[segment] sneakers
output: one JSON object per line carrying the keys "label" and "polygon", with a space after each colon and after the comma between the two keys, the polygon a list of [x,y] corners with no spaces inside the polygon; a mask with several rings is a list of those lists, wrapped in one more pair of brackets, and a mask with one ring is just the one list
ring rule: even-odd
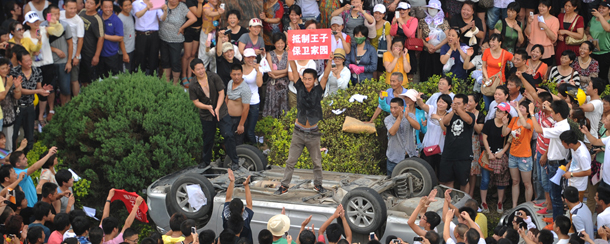
{"label": "sneakers", "polygon": [[489,208],[487,204],[486,203],[482,203],[481,205],[482,213],[489,213]]}
{"label": "sneakers", "polygon": [[534,204],[534,206],[542,208],[544,204],[545,206],[546,204],[546,202],[540,202],[542,203]]}
{"label": "sneakers", "polygon": [[273,193],[276,195],[280,195],[286,193],[288,190],[288,188],[283,186],[281,186]]}
{"label": "sneakers", "polygon": [[54,110],[50,110],[47,115],[46,119],[47,121],[51,121],[55,113],[55,112]]}
{"label": "sneakers", "polygon": [[326,189],[321,186],[323,185],[318,185],[314,187],[314,190],[321,194],[326,193],[327,191]]}
{"label": "sneakers", "polygon": [[503,209],[503,205],[502,203],[498,203],[497,208],[497,213],[502,214],[504,210]]}
{"label": "sneakers", "polygon": [[551,217],[547,217],[543,218],[543,220],[544,222],[552,224],[553,222],[553,218]]}
{"label": "sneakers", "polygon": [[537,211],[536,213],[543,215],[549,214],[553,212],[549,212],[547,208],[543,208],[543,209]]}
{"label": "sneakers", "polygon": [[239,164],[233,163],[231,165],[231,170],[236,171],[240,170],[241,166]]}

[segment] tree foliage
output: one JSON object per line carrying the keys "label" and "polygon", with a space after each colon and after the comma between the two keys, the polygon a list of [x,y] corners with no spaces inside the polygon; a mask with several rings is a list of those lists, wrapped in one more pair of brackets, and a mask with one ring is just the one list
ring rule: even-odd
{"label": "tree foliage", "polygon": [[202,145],[202,130],[197,111],[183,89],[171,85],[155,77],[147,76],[142,73],[122,74],[115,78],[107,78],[100,82],[95,82],[87,87],[68,104],[57,109],[57,116],[44,128],[43,139],[46,146],[56,145],[65,165],[91,181],[91,192],[95,199],[102,199],[111,187],[139,192],[158,178],[177,170],[196,164],[200,158]]}

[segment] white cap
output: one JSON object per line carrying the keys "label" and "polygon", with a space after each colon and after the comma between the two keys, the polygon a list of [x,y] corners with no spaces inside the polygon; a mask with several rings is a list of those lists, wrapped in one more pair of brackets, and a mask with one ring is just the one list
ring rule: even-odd
{"label": "white cap", "polygon": [[400,2],[397,7],[397,9],[410,9],[411,7],[409,3],[404,2]]}
{"label": "white cap", "polygon": [[335,16],[331,18],[331,25],[337,24],[338,25],[343,25],[344,23],[343,19],[339,16]]}
{"label": "white cap", "polygon": [[260,26],[262,27],[263,25],[261,20],[257,18],[254,18],[249,21],[249,25],[250,27],[255,26]]}
{"label": "white cap", "polygon": [[39,16],[38,15],[35,11],[30,11],[25,15],[23,24],[26,24],[26,22],[33,23],[40,20]]}
{"label": "white cap", "polygon": [[407,90],[401,94],[399,95],[404,96],[405,96],[409,98],[413,101],[417,101],[418,92],[414,89],[409,89]]}
{"label": "white cap", "polygon": [[246,57],[255,57],[256,55],[255,51],[253,50],[255,49],[249,48],[247,49],[245,49],[244,52],[243,56]]}
{"label": "white cap", "polygon": [[386,7],[382,4],[378,4],[374,6],[373,12],[379,12],[383,14],[386,12]]}

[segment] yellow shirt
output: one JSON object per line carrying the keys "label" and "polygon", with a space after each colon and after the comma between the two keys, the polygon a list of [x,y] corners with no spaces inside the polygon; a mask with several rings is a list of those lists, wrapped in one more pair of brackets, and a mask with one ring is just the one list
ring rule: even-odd
{"label": "yellow shirt", "polygon": [[[403,79],[402,86],[405,87],[409,82],[408,78],[407,77],[407,73],[405,73],[404,68],[403,58],[398,58],[398,60],[392,71],[388,73],[386,69],[386,83],[390,85],[390,77],[391,73],[395,72],[399,72],[403,74]],[[391,62],[393,61],[395,57],[393,56],[392,52],[388,51],[384,53],[383,58],[383,60],[384,66],[386,62]],[[409,60],[409,54],[405,52],[407,63]]]}
{"label": "yellow shirt", "polygon": [[475,224],[476,222],[479,226],[483,235],[484,236],[480,238],[486,238],[488,235],[488,230],[487,228],[488,224],[487,219],[485,215],[481,213],[477,213],[477,215],[475,219]]}
{"label": "yellow shirt", "polygon": [[[37,44],[34,44],[30,38],[27,38],[25,37],[21,39],[20,43],[31,55],[32,53],[40,51],[40,50],[42,46],[42,42],[40,41],[39,40]],[[16,43],[14,37],[10,39],[9,42],[14,43]]]}
{"label": "yellow shirt", "polygon": [[185,240],[185,237],[181,236],[182,237],[175,237],[175,238],[171,236],[166,235],[162,235],[162,239],[164,244],[172,244],[181,242]]}

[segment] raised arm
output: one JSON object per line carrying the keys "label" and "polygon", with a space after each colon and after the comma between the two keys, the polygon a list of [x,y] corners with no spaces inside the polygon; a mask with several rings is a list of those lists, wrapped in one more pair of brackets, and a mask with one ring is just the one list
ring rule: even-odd
{"label": "raised arm", "polygon": [[[331,65],[333,55],[331,55],[327,62],[324,72],[323,76],[320,79],[320,85],[323,90],[324,88],[325,90],[328,79],[331,70],[332,64]],[[294,73],[294,68],[293,71]]]}
{"label": "raised arm", "polygon": [[[534,131],[538,133],[543,133],[543,131],[540,125],[536,119],[532,119]],[[531,115],[534,115],[534,104],[532,103],[530,103],[528,108]],[[550,104],[546,101],[542,103],[544,108],[545,104]]]}
{"label": "raised arm", "polygon": [[42,167],[47,161],[47,160],[57,152],[57,147],[51,147],[53,148],[49,149],[49,153],[44,157],[39,160],[27,169],[27,174],[28,176],[32,174]]}
{"label": "raised arm", "polygon": [[324,235],[325,232],[327,227],[337,218],[340,216],[341,211],[343,211],[343,208],[341,204],[336,208],[336,209],[332,216],[325,221],[319,229],[318,233],[320,234],[318,235]]}
{"label": "raised arm", "polygon": [[109,192],[108,196],[107,197],[106,202],[104,206],[102,218],[100,219],[100,223],[106,218],[109,216],[110,207],[111,199],[113,198],[115,191],[115,190],[113,187]]}
{"label": "raised arm", "polygon": [[424,236],[427,232],[424,230],[418,225],[415,222],[420,212],[424,207],[427,203],[427,197],[422,197],[418,205],[412,213],[407,222],[410,228],[414,231],[416,235],[420,236]]}
{"label": "raised arm", "polygon": [[246,203],[247,209],[248,207],[251,211],[253,208],[253,206],[252,197],[249,185],[251,177],[252,176],[248,176],[246,180],[243,184],[245,189]]}
{"label": "raised arm", "polygon": [[124,225],[121,231],[122,234],[127,228],[130,228],[134,221],[136,215],[139,210],[139,207],[143,201],[143,198],[140,196],[138,196],[135,204],[133,207],[131,212],[125,221]]}
{"label": "raised arm", "polygon": [[454,214],[454,210],[447,210],[443,217],[444,219],[443,239],[445,240],[446,243],[450,238],[451,240],[450,231],[450,225],[451,221],[453,218]]}
{"label": "raised arm", "polygon": [[228,202],[232,201],[232,197],[235,183],[235,179],[233,171],[230,169],[228,169],[227,172],[228,177],[230,181],[230,183],[227,189],[225,198],[225,202]]}

